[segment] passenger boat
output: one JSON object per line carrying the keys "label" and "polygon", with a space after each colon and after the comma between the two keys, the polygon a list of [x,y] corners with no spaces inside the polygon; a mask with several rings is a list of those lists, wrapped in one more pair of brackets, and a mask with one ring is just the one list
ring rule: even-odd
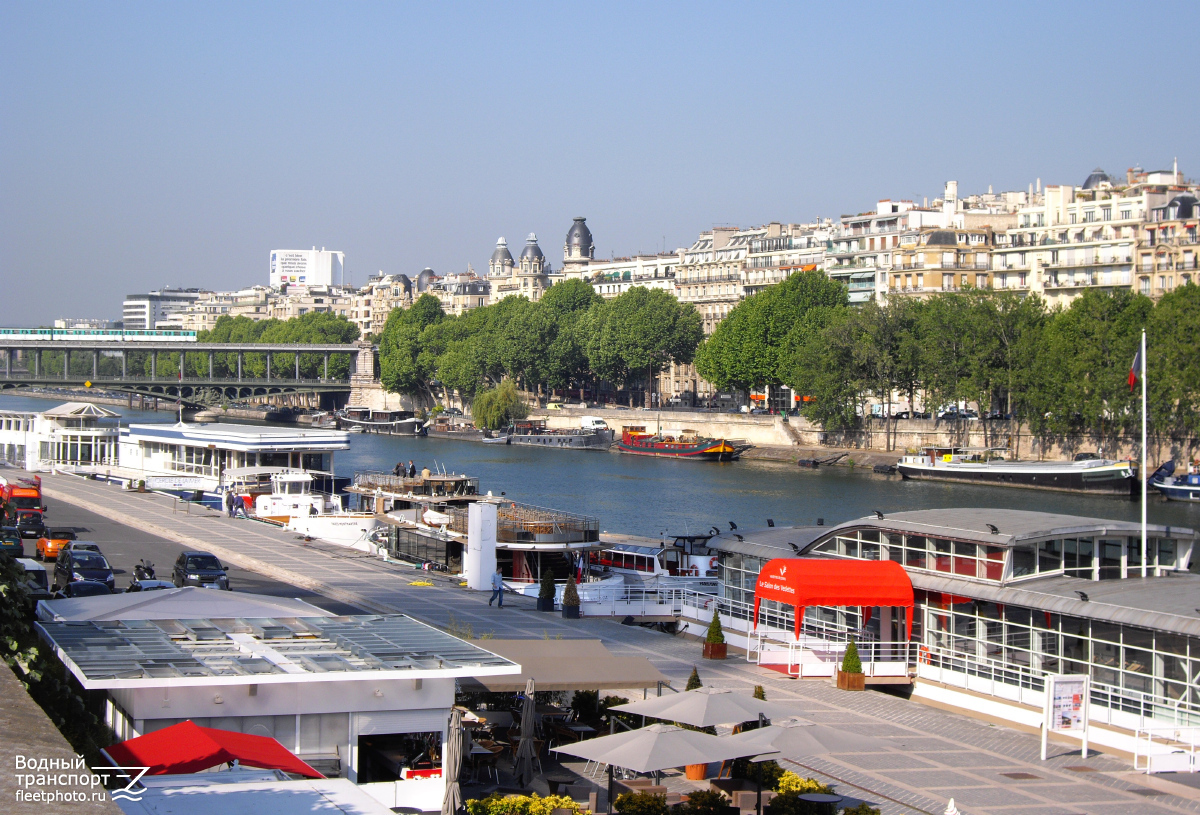
{"label": "passenger boat", "polygon": [[1187,473],[1182,475],[1174,476],[1174,464],[1172,460],[1170,468],[1162,468],[1151,478],[1150,485],[1158,490],[1169,500],[1181,501],[1200,502],[1200,462],[1193,461],[1189,466]]}
{"label": "passenger boat", "polygon": [[512,445],[534,446],[551,449],[582,449],[605,450],[612,445],[614,432],[601,421],[599,427],[593,423],[585,427],[565,429],[549,429],[544,418],[513,423],[500,438],[482,439],[486,443],[495,443],[503,439],[504,443]]}
{"label": "passenger boat", "polygon": [[680,430],[675,436],[660,432],[649,433],[644,426],[624,426],[617,447],[621,452],[639,455],[697,460],[730,461],[737,459],[750,445],[735,442],[731,440],[702,437],[693,430]]}
{"label": "passenger boat", "polygon": [[364,407],[347,407],[338,422],[349,432],[368,432],[405,435],[425,435],[424,422],[413,415],[412,411],[392,410],[375,410]]}
{"label": "passenger boat", "polygon": [[1008,451],[1003,448],[927,447],[920,454],[903,456],[896,466],[904,479],[979,483],[1011,487],[1125,496],[1132,496],[1137,476],[1136,467],[1132,462],[1101,459],[1090,453],[1079,454],[1074,461],[1015,461],[1002,458]]}
{"label": "passenger boat", "polygon": [[340,497],[313,490],[314,476],[311,472],[283,469],[270,474],[271,492],[254,495],[252,504],[248,503],[249,494],[238,493],[244,504],[249,504],[257,518],[279,524],[292,531],[340,545],[371,551],[370,534],[383,524],[372,512],[347,512]]}

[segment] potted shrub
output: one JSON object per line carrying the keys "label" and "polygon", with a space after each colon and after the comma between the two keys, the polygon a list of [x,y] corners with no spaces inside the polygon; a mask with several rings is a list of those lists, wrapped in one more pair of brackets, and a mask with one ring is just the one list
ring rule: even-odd
{"label": "potted shrub", "polygon": [[703,647],[703,659],[726,659],[727,653],[727,648],[719,616],[719,609],[714,607],[713,617],[707,630],[705,641]]}
{"label": "potted shrub", "polygon": [[860,658],[854,640],[850,640],[845,653],[841,667],[837,674],[837,688],[846,690],[861,691],[865,690],[865,678],[863,674]]}
{"label": "potted shrub", "polygon": [[146,492],[146,485],[144,480],[139,480],[137,484],[137,490],[140,494]]}
{"label": "potted shrub", "polygon": [[576,587],[573,575],[567,582],[564,589],[562,601],[562,617],[569,619],[578,619],[580,612],[580,599]]}
{"label": "potted shrub", "polygon": [[555,591],[555,586],[553,572],[547,569],[542,574],[537,601],[537,610],[543,612],[554,611]]}

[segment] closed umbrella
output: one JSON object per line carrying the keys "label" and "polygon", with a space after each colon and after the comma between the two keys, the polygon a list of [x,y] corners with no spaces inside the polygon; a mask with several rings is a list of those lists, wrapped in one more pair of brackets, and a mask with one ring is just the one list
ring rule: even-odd
{"label": "closed umbrella", "polygon": [[448,736],[443,752],[443,774],[446,784],[441,811],[442,815],[455,815],[462,807],[463,803],[458,778],[463,756],[463,739],[462,712],[457,708],[453,708],[451,713]]}
{"label": "closed umbrella", "polygon": [[737,693],[727,689],[705,687],[668,696],[657,697],[616,707],[612,710],[682,723],[698,727],[732,724],[756,720],[762,715],[770,719],[792,717],[798,712],[794,707],[755,698],[748,694]]}
{"label": "closed umbrella", "polygon": [[703,764],[767,752],[758,745],[735,743],[728,737],[719,737],[666,724],[655,724],[650,726],[554,748],[556,752],[568,754],[608,765],[609,811],[613,802],[612,767],[617,766],[644,773],[691,764]]}
{"label": "closed umbrella", "polygon": [[520,730],[520,739],[514,763],[514,771],[519,785],[523,788],[528,788],[532,782],[534,772],[533,768],[537,753],[534,742],[535,732],[535,682],[531,677],[527,682],[522,708]]}

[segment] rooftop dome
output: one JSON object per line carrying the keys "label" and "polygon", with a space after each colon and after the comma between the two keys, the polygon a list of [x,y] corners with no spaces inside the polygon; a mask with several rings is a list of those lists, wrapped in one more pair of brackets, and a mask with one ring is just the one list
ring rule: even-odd
{"label": "rooftop dome", "polygon": [[1197,198],[1191,194],[1185,193],[1177,196],[1170,201],[1165,209],[1165,216],[1167,220],[1183,219],[1195,217],[1200,214],[1200,209]]}
{"label": "rooftop dome", "polygon": [[511,264],[513,260],[512,256],[507,247],[506,241],[504,237],[500,237],[497,241],[495,249],[491,257],[492,264],[507,262]]}
{"label": "rooftop dome", "polygon": [[566,239],[566,243],[568,247],[580,247],[585,255],[590,251],[593,245],[593,237],[585,222],[585,217],[574,217],[574,222],[567,234]]}
{"label": "rooftop dome", "polygon": [[521,256],[522,259],[539,259],[544,258],[543,253],[538,244],[536,234],[531,232],[527,237],[527,241]]}
{"label": "rooftop dome", "polygon": [[430,285],[438,279],[438,276],[431,268],[427,267],[420,272],[417,278],[416,284],[418,292],[424,292]]}
{"label": "rooftop dome", "polygon": [[1111,179],[1101,168],[1097,167],[1087,178],[1081,188],[1085,190],[1095,189],[1106,183],[1111,183]]}
{"label": "rooftop dome", "polygon": [[928,234],[925,245],[930,246],[938,245],[943,246],[957,246],[957,241],[956,232],[949,230],[937,230]]}

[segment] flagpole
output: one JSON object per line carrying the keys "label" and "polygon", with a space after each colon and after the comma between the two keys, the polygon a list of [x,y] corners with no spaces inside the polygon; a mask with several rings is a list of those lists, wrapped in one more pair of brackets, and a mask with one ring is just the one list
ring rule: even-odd
{"label": "flagpole", "polygon": [[1146,332],[1143,328],[1141,338],[1141,348],[1140,352],[1142,389],[1141,399],[1142,427],[1142,449],[1140,474],[1141,488],[1141,573],[1144,578],[1146,574],[1147,554],[1147,493],[1148,489],[1147,460],[1147,395],[1146,372],[1147,365],[1146,352]]}

